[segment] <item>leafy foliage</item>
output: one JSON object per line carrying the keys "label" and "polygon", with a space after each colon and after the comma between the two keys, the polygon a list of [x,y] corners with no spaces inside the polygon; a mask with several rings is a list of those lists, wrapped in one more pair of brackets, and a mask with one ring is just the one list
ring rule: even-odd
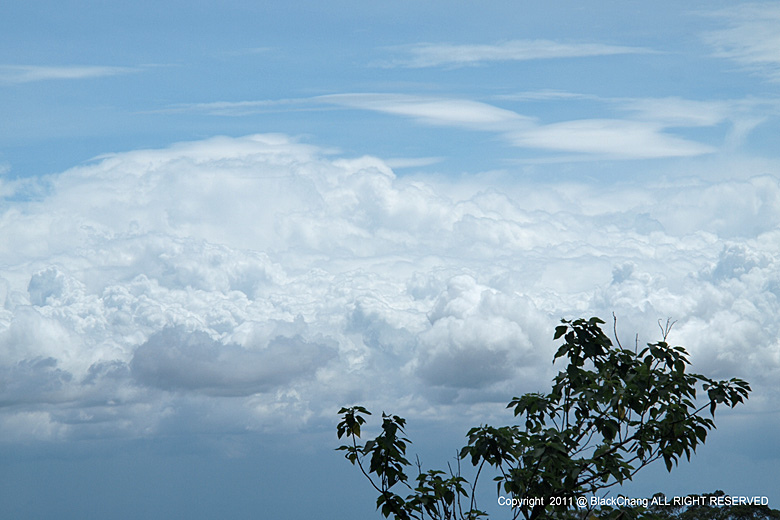
{"label": "leafy foliage", "polygon": [[[377,506],[385,517],[393,515],[396,520],[419,519],[474,519],[487,515],[476,507],[474,492],[484,466],[494,469],[497,490],[518,499],[519,506],[513,510],[514,518],[571,518],[576,498],[596,493],[629,480],[643,467],[662,459],[670,472],[683,455],[688,460],[714,426],[714,414],[719,405],[735,406],[747,398],[751,387],[741,379],[719,381],[687,372],[689,361],[686,349],[666,343],[671,326],[662,327],[663,340],[632,351],[612,342],[602,330],[603,321],[598,318],[563,321],[555,330],[554,339],[563,341],[552,362],[565,358],[567,365],[554,379],[550,393],[531,393],[512,398],[507,407],[513,411],[518,424],[500,427],[480,425],[467,433],[468,443],[459,451],[459,458],[468,460],[477,470],[472,485],[457,471],[422,471],[418,462],[417,486],[408,483],[406,451],[409,440],[403,437],[404,418],[383,414],[382,434],[360,446],[357,442],[368,411],[358,406],[340,409],[343,419],[337,427],[338,436],[351,438],[352,444],[339,447],[351,463],[357,465],[378,492]],[[638,510],[602,510],[600,518],[637,518]],[[392,490],[398,484],[410,491],[405,499]],[[696,400],[699,385],[707,393],[705,400]],[[367,470],[363,461],[370,460]]]}
{"label": "leafy foliage", "polygon": [[[358,406],[347,408],[343,408],[338,412],[344,417],[337,427],[338,437],[351,437],[352,444],[342,446],[336,449],[346,452],[345,457],[359,468],[379,493],[377,500],[377,507],[386,518],[393,514],[396,520],[422,519],[427,515],[433,519],[475,519],[485,514],[473,509],[464,514],[461,498],[469,495],[464,486],[467,482],[462,476],[450,474],[447,478],[445,473],[439,470],[419,471],[417,478],[417,486],[413,489],[413,493],[404,499],[391,490],[396,484],[401,483],[411,490],[404,468],[410,465],[409,461],[405,458],[408,439],[402,437],[405,420],[397,416],[390,416],[383,413],[382,433],[374,439],[368,441],[363,445],[358,445],[356,439],[360,437],[361,427],[365,422],[363,415],[372,415],[365,408]],[[368,471],[364,466],[363,461],[370,455]],[[371,474],[376,475],[377,480],[372,479]]]}

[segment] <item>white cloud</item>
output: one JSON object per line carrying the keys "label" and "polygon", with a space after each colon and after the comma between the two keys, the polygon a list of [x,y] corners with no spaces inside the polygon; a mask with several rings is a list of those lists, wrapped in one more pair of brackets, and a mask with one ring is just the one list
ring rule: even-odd
{"label": "white cloud", "polygon": [[188,112],[203,113],[216,116],[223,116],[240,117],[280,110],[317,110],[317,108],[310,105],[309,99],[279,99],[277,100],[221,101],[201,103],[193,103],[177,104],[164,109],[152,111],[152,113],[173,113]]}
{"label": "white cloud", "polygon": [[[742,238],[770,232],[780,226],[780,192],[776,179],[762,175],[742,181],[725,181],[717,183],[702,183],[669,195],[666,203],[677,220],[660,218],[667,230],[674,233],[691,233],[697,230],[710,232],[722,238]],[[694,192],[699,208],[691,207],[690,197]]]}
{"label": "white cloud", "polygon": [[780,46],[780,7],[775,3],[764,2],[738,5],[717,11],[710,14],[725,21],[727,25],[726,28],[708,32],[703,35],[704,41],[715,48],[715,56],[733,60],[750,70],[758,72],[775,81],[780,80],[780,57],[776,51]]}
{"label": "white cloud", "polygon": [[428,124],[460,127],[484,130],[505,130],[530,124],[531,119],[511,111],[480,102],[460,99],[450,99],[392,94],[339,94],[318,97],[320,101],[349,107],[407,116]]}
{"label": "white cloud", "polygon": [[26,65],[0,65],[0,83],[15,84],[51,80],[69,80],[95,78],[125,74],[135,72],[136,68],[107,66],[48,66]]}
{"label": "white cloud", "polygon": [[548,101],[571,100],[603,100],[600,97],[586,94],[550,89],[542,89],[544,90],[519,92],[517,93],[498,96],[498,99],[505,99],[517,101]]}
{"label": "white cloud", "polygon": [[53,176],[38,200],[7,201],[0,219],[0,265],[0,403],[0,431],[16,439],[26,427],[49,439],[100,434],[142,436],[179,430],[240,431],[280,428],[283,432],[330,421],[337,406],[355,402],[387,408],[406,402],[411,414],[428,414],[435,406],[452,415],[505,400],[512,393],[543,389],[550,382],[553,329],[560,317],[618,314],[623,337],[649,342],[658,338],[656,319],[670,316],[678,320],[672,340],[690,348],[695,370],[748,378],[756,388],[755,410],[776,396],[780,357],[775,332],[780,326],[780,186],[775,175],[725,181],[646,182],[638,185],[532,184],[507,177],[399,177],[381,160],[372,157],[346,158],[277,134],[181,143],[165,149],[114,154]]}
{"label": "white cloud", "polygon": [[[179,105],[163,110],[198,112],[219,116],[246,116],[271,110],[332,110],[334,105],[341,108],[366,110],[410,118],[421,124],[495,133],[511,146],[566,153],[565,157],[534,158],[534,162],[556,161],[621,160],[697,156],[717,152],[717,146],[701,143],[671,133],[699,127],[713,127],[728,122],[732,127],[724,132],[723,148],[733,150],[739,147],[746,135],[773,113],[777,113],[777,102],[770,99],[703,101],[675,97],[659,98],[604,98],[592,95],[558,91],[539,91],[499,96],[498,99],[516,103],[560,101],[600,103],[609,106],[616,116],[610,118],[567,120],[546,124],[539,119],[485,102],[456,98],[385,93],[358,93],[325,95],[312,98],[207,103]],[[388,164],[398,168],[431,165],[440,158],[420,158],[416,159],[388,159]]]}
{"label": "white cloud", "polygon": [[734,114],[735,108],[732,103],[721,101],[699,101],[672,97],[670,98],[651,98],[624,100],[621,101],[624,109],[635,113],[639,119],[659,122],[666,127],[700,127],[714,126],[725,120]]}
{"label": "white cloud", "polygon": [[595,95],[553,90],[541,90],[498,96],[497,99],[526,103],[531,102],[565,102],[582,105],[597,103],[603,106],[602,111],[607,110],[620,116],[620,121],[625,121],[625,114],[629,115],[628,124],[644,125],[650,131],[655,124],[656,130],[714,127],[725,123],[731,126],[725,136],[725,146],[732,150],[740,146],[748,134],[760,124],[778,113],[778,103],[775,99],[751,97],[743,99],[700,100],[675,97],[652,98],[601,97]]}
{"label": "white cloud", "polygon": [[406,158],[399,157],[395,158],[390,158],[385,160],[388,166],[393,169],[416,168],[432,165],[442,162],[445,159],[441,157],[426,157]]}
{"label": "white cloud", "polygon": [[642,100],[632,104],[632,110],[643,116],[638,120],[608,119],[585,119],[542,125],[534,118],[485,103],[470,100],[412,96],[395,94],[342,94],[318,97],[319,101],[350,107],[410,117],[423,124],[458,127],[473,130],[497,132],[514,146],[572,153],[593,154],[603,158],[630,159],[694,156],[715,152],[712,147],[665,133],[665,128],[677,126],[710,126],[724,119],[722,113],[712,114],[715,104],[688,102],[681,100]]}
{"label": "white cloud", "polygon": [[430,385],[457,388],[479,388],[493,385],[515,377],[522,368],[534,365],[539,361],[538,347],[549,343],[549,334],[539,326],[546,318],[525,298],[519,296],[511,297],[487,286],[482,286],[470,275],[461,275],[450,278],[445,289],[439,294],[428,315],[431,326],[419,336],[418,354],[410,364],[410,368]]}
{"label": "white cloud", "polygon": [[595,43],[566,43],[541,39],[537,40],[512,40],[494,44],[444,44],[422,43],[397,48],[410,56],[393,62],[389,66],[402,66],[415,68],[449,66],[467,66],[499,61],[521,61],[543,59],[573,58],[645,53],[652,51],[642,48]]}
{"label": "white cloud", "polygon": [[631,159],[694,156],[715,152],[713,147],[665,134],[661,125],[635,121],[600,119],[586,119],[545,125],[528,131],[511,133],[510,138],[515,145],[527,147],[572,152],[595,154],[611,157]]}

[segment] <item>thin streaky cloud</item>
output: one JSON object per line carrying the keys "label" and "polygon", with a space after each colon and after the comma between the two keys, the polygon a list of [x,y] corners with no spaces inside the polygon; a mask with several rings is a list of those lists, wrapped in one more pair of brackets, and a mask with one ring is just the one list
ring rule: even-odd
{"label": "thin streaky cloud", "polygon": [[420,157],[418,158],[389,158],[384,161],[389,167],[393,169],[416,168],[433,165],[444,161],[444,157]]}
{"label": "thin streaky cloud", "polygon": [[223,51],[215,54],[217,56],[232,57],[251,56],[258,55],[267,54],[273,51],[275,47],[255,47],[251,48],[247,48],[232,50]]}
{"label": "thin streaky cloud", "polygon": [[125,74],[137,72],[138,68],[106,66],[48,66],[26,65],[0,65],[0,83],[9,83],[13,84],[52,80],[71,80],[95,78]]}
{"label": "thin streaky cloud", "polygon": [[739,100],[724,99],[716,100],[699,100],[672,96],[655,98],[605,97],[589,94],[555,90],[541,90],[514,93],[495,97],[495,99],[517,102],[594,102],[610,106],[621,113],[630,113],[633,120],[660,123],[664,128],[679,127],[705,127],[714,126],[725,121],[746,118],[755,119],[757,112],[763,117],[769,111],[777,112],[777,101],[770,99],[761,99],[755,98]]}
{"label": "thin streaky cloud", "polygon": [[602,98],[592,95],[558,91],[522,92],[515,97],[510,95],[507,99],[537,102],[566,100],[575,101],[598,101],[612,105],[617,112],[631,115],[627,118],[622,117],[575,120],[546,124],[533,117],[487,103],[468,99],[388,93],[349,93],[294,99],[239,101],[229,101],[176,105],[162,111],[167,112],[198,112],[218,116],[244,116],[278,110],[287,111],[303,110],[358,109],[410,118],[421,124],[497,133],[511,146],[576,154],[588,154],[609,159],[648,159],[668,157],[686,157],[712,153],[716,150],[711,146],[669,134],[665,129],[714,126],[726,120],[735,119],[738,113],[732,101],[699,101],[680,98]]}
{"label": "thin streaky cloud", "polygon": [[645,48],[594,43],[563,43],[551,40],[538,39],[536,40],[514,40],[493,44],[463,44],[421,43],[396,48],[405,52],[407,57],[396,60],[386,65],[416,68],[447,66],[469,66],[489,62],[588,57],[624,54],[639,54],[655,52]]}
{"label": "thin streaky cloud", "polygon": [[566,152],[597,154],[617,159],[646,159],[696,156],[715,152],[714,147],[662,133],[663,128],[659,125],[647,122],[620,120],[591,119],[569,121],[541,126],[530,131],[519,132],[509,136],[513,144],[517,146],[552,150]]}
{"label": "thin streaky cloud", "polygon": [[285,107],[285,110],[326,110],[331,107],[359,109],[411,117],[421,122],[434,125],[453,126],[484,130],[488,129],[513,128],[519,121],[530,121],[530,119],[515,112],[477,101],[452,98],[386,93],[343,93],[305,98],[232,101],[221,101],[201,103],[178,104],[153,112],[160,113],[191,112],[222,116],[246,116],[265,112],[278,107]]}
{"label": "thin streaky cloud", "polygon": [[603,99],[597,96],[587,94],[564,91],[560,90],[544,89],[545,90],[519,92],[511,94],[500,95],[495,97],[497,99],[516,101],[537,101],[541,102],[546,101],[577,100],[591,100],[602,101]]}
{"label": "thin streaky cloud", "polygon": [[202,103],[179,104],[154,112],[161,113],[171,113],[194,112],[205,113],[211,115],[221,115],[238,116],[249,115],[261,112],[269,107],[282,104],[282,101],[262,100],[253,100],[251,101],[240,101],[236,102],[226,101],[222,101]]}
{"label": "thin streaky cloud", "polygon": [[[411,96],[395,94],[343,94],[339,95],[320,96],[318,100],[349,107],[409,117],[424,124],[465,128],[471,130],[498,132],[511,146],[575,153],[587,153],[615,159],[641,159],[694,156],[715,152],[715,148],[696,142],[664,133],[665,127],[680,125],[679,119],[668,125],[658,121],[640,121],[620,119],[588,119],[567,121],[545,125],[530,117],[486,103],[469,100]],[[692,126],[700,126],[700,120],[695,120]]]}
{"label": "thin streaky cloud", "polygon": [[780,81],[780,25],[780,5],[776,3],[758,3],[742,5],[717,11],[710,15],[727,20],[725,28],[704,33],[703,40],[714,48],[714,56],[733,60],[749,70],[752,70],[766,76],[775,82]]}
{"label": "thin streaky cloud", "polygon": [[646,98],[615,100],[620,104],[620,108],[626,111],[634,113],[638,119],[649,121],[656,121],[667,127],[703,127],[714,126],[728,118],[735,112],[734,104],[727,101],[700,101],[674,97],[666,98]]}
{"label": "thin streaky cloud", "polygon": [[322,96],[314,99],[325,102],[347,107],[374,111],[410,117],[427,124],[462,127],[479,130],[508,130],[532,124],[533,119],[515,112],[477,101],[453,98],[444,98],[396,94],[362,93],[360,94],[342,94]]}
{"label": "thin streaky cloud", "polygon": [[279,111],[291,112],[298,111],[321,111],[333,109],[312,103],[317,99],[307,98],[300,98],[296,99],[275,99],[232,101],[221,101],[198,103],[180,103],[156,110],[147,111],[147,113],[200,113],[209,115],[239,117]]}

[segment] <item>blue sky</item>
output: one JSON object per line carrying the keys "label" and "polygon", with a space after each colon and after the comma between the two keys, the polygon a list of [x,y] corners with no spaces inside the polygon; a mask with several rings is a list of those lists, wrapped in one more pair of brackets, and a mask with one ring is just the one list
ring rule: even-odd
{"label": "blue sky", "polygon": [[718,377],[744,377],[756,390],[746,407],[718,415],[719,428],[695,460],[669,475],[654,467],[627,491],[638,495],[713,491],[766,495],[780,509],[777,439],[780,360],[780,165],[776,142],[780,111],[780,10],[775,3],[709,2],[560,2],[550,5],[498,1],[486,7],[469,2],[79,2],[30,1],[1,7],[0,22],[0,468],[2,516],[37,518],[169,518],[175,510],[197,518],[367,518],[373,511],[371,490],[335,451],[335,413],[341,405],[360,403],[408,417],[425,463],[443,467],[472,424],[508,422],[502,406],[513,395],[549,387],[552,331],[560,318],[617,314],[622,337],[658,340],[657,320],[676,319],[671,340],[690,349],[695,370]]}

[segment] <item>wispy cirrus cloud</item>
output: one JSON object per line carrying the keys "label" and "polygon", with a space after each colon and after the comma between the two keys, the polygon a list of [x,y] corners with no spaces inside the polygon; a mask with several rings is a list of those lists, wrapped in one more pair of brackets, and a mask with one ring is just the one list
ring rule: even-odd
{"label": "wispy cirrus cloud", "polygon": [[281,101],[267,100],[254,100],[252,101],[223,101],[200,103],[191,103],[179,104],[154,112],[163,113],[171,113],[192,112],[223,116],[243,116],[255,114],[265,111],[270,107],[281,104]]}
{"label": "wispy cirrus cloud", "polygon": [[450,98],[418,96],[400,94],[358,93],[321,96],[315,99],[324,102],[354,108],[374,111],[410,117],[426,124],[461,127],[482,130],[508,130],[532,124],[532,118],[486,103],[470,100]]}
{"label": "wispy cirrus cloud", "polygon": [[85,79],[118,75],[135,72],[139,69],[128,67],[102,66],[49,66],[27,65],[0,65],[0,83],[13,84],[52,80],[68,80]]}
{"label": "wispy cirrus cloud", "polygon": [[712,126],[728,118],[742,107],[748,108],[759,103],[759,99],[750,102],[725,100],[695,100],[678,97],[641,98],[623,97],[606,97],[589,94],[557,90],[540,90],[515,93],[496,97],[498,99],[525,102],[594,102],[632,114],[638,120],[659,122],[668,127],[680,126],[684,127],[705,126]]}
{"label": "wispy cirrus cloud", "polygon": [[235,117],[242,117],[271,112],[284,111],[305,111],[324,110],[323,105],[315,103],[317,98],[293,98],[289,99],[273,99],[230,101],[219,101],[195,103],[179,103],[162,109],[149,111],[153,113],[198,113],[216,116]]}
{"label": "wispy cirrus cloud", "polygon": [[253,47],[251,48],[246,48],[224,51],[217,53],[218,56],[232,57],[249,56],[264,54],[267,54],[275,49],[272,47]]}
{"label": "wispy cirrus cloud", "polygon": [[726,27],[705,33],[702,39],[715,49],[715,56],[733,60],[745,67],[768,77],[773,81],[780,81],[780,23],[780,5],[774,2],[740,5],[717,11],[711,15],[726,20]]}
{"label": "wispy cirrus cloud", "polygon": [[495,133],[511,146],[575,154],[583,154],[610,159],[638,159],[693,156],[715,152],[715,147],[670,134],[666,129],[713,126],[725,120],[735,117],[737,104],[732,102],[687,100],[679,98],[601,98],[592,95],[555,91],[540,91],[501,96],[504,100],[525,102],[578,101],[598,102],[612,106],[613,117],[586,118],[547,123],[538,118],[481,101],[459,98],[391,93],[346,93],[295,99],[228,101],[175,105],[162,111],[167,112],[194,112],[220,116],[245,116],[279,110],[325,110],[341,108],[363,110],[409,118],[420,124]]}
{"label": "wispy cirrus cloud", "polygon": [[[661,129],[674,128],[678,129],[712,127],[725,124],[731,126],[724,138],[724,146],[732,148],[739,146],[756,127],[767,120],[780,114],[780,104],[777,99],[752,97],[743,99],[688,99],[676,96],[652,98],[602,97],[596,95],[554,90],[542,90],[516,93],[497,97],[497,99],[527,103],[561,102],[599,104],[610,113],[617,113],[618,120],[637,121],[646,125],[653,125]],[[622,139],[618,134],[618,140]],[[689,149],[687,145],[683,149]]]}
{"label": "wispy cirrus cloud", "polygon": [[472,66],[488,62],[587,57],[627,54],[649,53],[654,51],[644,48],[594,43],[566,43],[543,39],[534,40],[513,40],[492,44],[467,44],[421,43],[394,48],[407,55],[383,65],[390,67],[403,67],[418,68],[448,66]]}
{"label": "wispy cirrus cloud", "polygon": [[582,119],[540,126],[531,130],[514,133],[509,136],[512,143],[518,146],[568,152],[605,155],[610,158],[623,159],[640,159],[695,156],[715,152],[713,147],[664,133],[661,125],[647,122],[612,119]]}
{"label": "wispy cirrus cloud", "polygon": [[394,170],[408,168],[417,168],[431,165],[439,163],[443,161],[443,157],[397,157],[384,160],[388,166]]}
{"label": "wispy cirrus cloud", "polygon": [[[513,146],[571,153],[584,153],[619,159],[635,159],[692,156],[715,152],[713,147],[665,133],[664,128],[674,126],[700,126],[703,122],[690,116],[674,119],[673,123],[650,119],[639,120],[615,119],[582,119],[542,125],[537,119],[486,103],[469,100],[387,94],[342,94],[318,97],[318,100],[350,107],[410,117],[424,124],[459,127],[474,130],[497,132]],[[648,102],[646,107],[637,106],[636,110],[642,110],[647,114],[657,114],[666,105],[660,104],[657,108]]]}
{"label": "wispy cirrus cloud", "polygon": [[453,98],[387,93],[345,93],[319,96],[310,98],[263,100],[223,101],[200,103],[180,104],[165,108],[160,112],[192,112],[220,116],[246,116],[276,110],[320,110],[335,106],[345,108],[366,110],[411,117],[420,122],[427,124],[486,130],[496,130],[514,128],[519,122],[526,121],[531,122],[531,118],[483,102]]}
{"label": "wispy cirrus cloud", "polygon": [[677,97],[667,97],[665,98],[627,98],[614,100],[621,109],[633,113],[638,119],[658,122],[666,126],[697,127],[713,126],[733,116],[737,109],[735,102],[725,101],[705,101],[685,99]]}

